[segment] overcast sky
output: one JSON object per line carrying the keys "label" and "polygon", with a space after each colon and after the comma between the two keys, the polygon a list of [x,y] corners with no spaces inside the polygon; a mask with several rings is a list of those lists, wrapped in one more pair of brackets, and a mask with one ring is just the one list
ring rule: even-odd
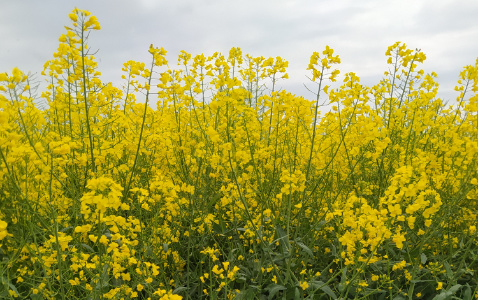
{"label": "overcast sky", "polygon": [[244,52],[256,56],[272,57],[279,56],[289,61],[289,80],[283,81],[280,86],[293,93],[313,99],[303,85],[308,83],[306,68],[312,51],[321,51],[329,44],[341,58],[341,75],[351,71],[356,73],[365,84],[372,85],[379,81],[387,67],[385,53],[387,47],[397,41],[405,42],[410,49],[418,48],[425,52],[427,59],[423,67],[426,72],[436,71],[441,85],[439,96],[449,101],[457,96],[453,89],[462,67],[474,63],[478,55],[478,0],[403,0],[397,1],[375,0],[172,0],[79,0],[75,1],[59,0],[0,0],[0,72],[9,71],[15,66],[26,72],[40,73],[43,69],[43,64],[52,57],[58,46],[58,37],[66,31],[63,26],[71,23],[67,15],[76,7],[90,11],[99,18],[102,29],[91,34],[90,47],[99,50],[97,56],[103,82],[120,83],[122,64],[129,60],[149,62],[148,48],[151,43],[168,51],[168,59],[172,65],[176,63],[179,51],[184,50],[194,55],[202,53],[209,55],[217,51],[227,54],[231,47],[240,47]]}

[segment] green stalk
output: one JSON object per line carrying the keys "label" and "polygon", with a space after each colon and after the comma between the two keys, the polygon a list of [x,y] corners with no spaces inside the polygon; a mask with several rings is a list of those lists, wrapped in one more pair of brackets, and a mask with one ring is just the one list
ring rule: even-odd
{"label": "green stalk", "polygon": [[51,161],[50,168],[49,193],[49,198],[50,206],[53,212],[54,228],[54,230],[56,245],[57,258],[59,282],[60,287],[61,297],[63,299],[65,299],[65,294],[63,285],[62,268],[62,263],[61,252],[58,234],[58,233],[57,210],[53,203],[53,194],[52,190],[53,174],[53,157],[51,153],[50,157]]}
{"label": "green stalk", "polygon": [[[142,121],[139,138],[135,155],[135,157],[132,169],[130,175],[129,181],[125,189],[124,194],[124,198],[125,200],[128,196],[128,195],[133,178],[135,172],[142,140],[147,110],[149,101],[149,97],[150,93],[148,88],[146,93],[146,97],[143,114]],[[151,84],[151,83],[154,65],[155,61],[154,60],[154,55],[152,60],[150,74],[148,80],[148,85],[150,88]]]}
{"label": "green stalk", "polygon": [[93,151],[94,146],[93,143],[93,138],[90,126],[89,113],[88,98],[88,94],[86,84],[87,80],[85,64],[85,53],[84,49],[85,45],[84,28],[84,25],[82,23],[81,36],[81,53],[82,67],[83,87],[83,91],[85,111],[87,131],[89,139],[90,147],[90,155],[92,170],[95,174],[96,172],[95,159]]}
{"label": "green stalk", "polygon": [[316,125],[318,117],[318,111],[320,95],[321,87],[323,80],[323,76],[325,67],[323,66],[322,65],[321,75],[320,77],[318,90],[316,99],[315,108],[314,118],[313,127],[312,139],[309,158],[308,161],[307,169],[306,174],[306,183],[308,180],[309,176],[312,157],[313,153],[313,149],[315,144],[316,131],[317,125]]}

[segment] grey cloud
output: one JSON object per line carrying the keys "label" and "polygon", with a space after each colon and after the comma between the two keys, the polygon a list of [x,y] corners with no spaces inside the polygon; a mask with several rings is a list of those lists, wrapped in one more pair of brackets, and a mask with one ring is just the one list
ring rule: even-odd
{"label": "grey cloud", "polygon": [[432,1],[428,0],[426,4],[422,6],[419,13],[420,17],[417,19],[416,28],[421,34],[435,34],[439,32],[456,31],[465,29],[476,28],[478,27],[477,17],[478,15],[478,2],[473,0],[463,1]]}
{"label": "grey cloud", "polygon": [[63,25],[69,24],[68,14],[74,7],[89,10],[98,17],[102,27],[101,31],[91,33],[90,44],[92,50],[99,49],[98,55],[99,67],[105,81],[120,82],[122,64],[128,60],[149,61],[148,46],[152,43],[168,50],[168,58],[173,66],[181,49],[194,54],[204,53],[209,55],[216,51],[226,54],[231,47],[240,46],[244,52],[257,56],[280,56],[289,61],[289,80],[282,82],[282,86],[297,94],[312,97],[302,85],[308,81],[306,77],[309,58],[313,51],[321,51],[328,44],[342,57],[341,74],[351,71],[362,77],[362,82],[366,84],[376,83],[387,69],[385,51],[387,47],[397,41],[405,42],[411,48],[421,48],[429,57],[423,67],[427,72],[436,71],[445,94],[451,94],[458,73],[465,64],[473,64],[478,54],[478,24],[475,17],[478,13],[478,2],[470,0],[446,1],[422,1],[404,0],[396,2],[373,0],[352,1],[312,0],[247,0],[241,1],[219,0],[199,1],[195,0],[169,1],[146,0],[130,1],[124,0],[82,1],[24,0],[19,1],[4,1],[0,15],[0,71],[10,71],[15,65],[24,70],[40,72],[45,61],[51,58],[58,45],[58,38],[64,31]]}

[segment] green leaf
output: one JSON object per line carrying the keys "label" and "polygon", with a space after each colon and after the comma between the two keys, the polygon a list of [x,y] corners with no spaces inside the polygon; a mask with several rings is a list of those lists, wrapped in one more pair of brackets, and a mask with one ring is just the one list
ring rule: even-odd
{"label": "green leaf", "polygon": [[84,243],[82,243],[81,246],[84,247],[84,248],[92,253],[96,252],[88,245]]}
{"label": "green leaf", "polygon": [[322,287],[321,288],[322,292],[323,291],[333,299],[337,299],[337,297],[331,288],[327,285],[326,285]]}
{"label": "green leaf", "polygon": [[433,300],[440,300],[449,299],[463,286],[459,284],[456,284],[449,289],[445,291],[443,291],[438,295],[433,298]]}
{"label": "green leaf", "polygon": [[343,293],[345,289],[345,287],[343,283],[339,283],[337,286],[338,289],[340,293]]}
{"label": "green leaf", "polygon": [[331,246],[332,250],[331,248],[332,256],[337,257],[337,251],[335,245],[332,244]]}
{"label": "green leaf", "polygon": [[299,246],[312,258],[314,258],[313,252],[312,252],[310,248],[309,248],[303,243],[299,241],[294,242]]}
{"label": "green leaf", "polygon": [[235,299],[241,300],[245,300],[254,299],[256,294],[256,288],[250,286],[247,290],[243,291],[240,292]]}
{"label": "green leaf", "polygon": [[441,292],[441,293],[435,296],[432,300],[443,300],[447,299],[447,294],[445,292]]}
{"label": "green leaf", "polygon": [[342,283],[345,285],[346,279],[346,275],[348,268],[349,267],[345,267],[342,271],[342,275],[341,282]]}
{"label": "green leaf", "polygon": [[426,264],[427,260],[427,256],[423,253],[421,255],[421,262],[424,266]]}
{"label": "green leaf", "polygon": [[65,233],[66,232],[73,229],[73,227],[71,226],[63,228],[59,231]]}
{"label": "green leaf", "polygon": [[337,299],[337,297],[331,288],[322,281],[312,281],[311,280],[310,285],[313,289],[317,289],[318,288],[322,290],[325,293],[332,299]]}
{"label": "green leaf", "polygon": [[287,288],[285,286],[276,284],[271,284],[265,289],[269,291],[269,294],[268,298],[269,300],[273,299],[276,294],[280,291],[282,290],[286,290]]}
{"label": "green leaf", "polygon": [[465,291],[463,295],[465,297],[462,299],[467,300],[471,300],[472,298],[472,294],[471,289],[469,285],[467,285]]}
{"label": "green leaf", "polygon": [[413,283],[428,282],[437,282],[434,280],[412,280],[409,282]]}
{"label": "green leaf", "polygon": [[7,284],[7,280],[5,276],[2,276],[0,279],[1,279],[0,286],[0,297],[6,298],[7,296],[8,298],[8,294],[6,286]]}
{"label": "green leaf", "polygon": [[320,221],[315,229],[316,231],[320,231],[322,228],[327,222],[326,220],[321,220],[323,221]]}
{"label": "green leaf", "polygon": [[20,296],[20,294],[15,286],[16,285],[14,285],[10,282],[9,281],[8,285],[11,290],[13,290],[16,294]]}
{"label": "green leaf", "polygon": [[30,296],[31,300],[42,300],[44,299],[42,295],[38,294],[31,294]]}
{"label": "green leaf", "polygon": [[173,290],[173,294],[178,294],[183,291],[189,290],[189,288],[184,286],[180,286],[182,287],[179,287]]}
{"label": "green leaf", "polygon": [[446,293],[450,296],[455,294],[457,291],[461,289],[462,285],[458,284],[457,284],[453,286],[449,289],[448,289]]}
{"label": "green leaf", "polygon": [[290,245],[289,238],[285,231],[279,226],[281,225],[277,225],[276,227],[276,231],[278,235],[278,239],[280,243],[285,249],[289,249],[291,248]]}
{"label": "green leaf", "polygon": [[109,273],[108,275],[109,266],[108,264],[104,264],[102,272],[100,275],[100,279],[97,284],[95,288],[98,290],[102,291],[109,286]]}
{"label": "green leaf", "polygon": [[290,300],[300,300],[301,298],[301,297],[300,293],[299,288],[290,286],[287,290],[287,294],[285,295],[285,299]]}
{"label": "green leaf", "polygon": [[223,224],[218,224],[214,222],[212,223],[212,227],[215,233],[220,235],[224,235],[224,229],[222,225]]}
{"label": "green leaf", "polygon": [[454,277],[454,275],[448,262],[445,261],[444,264],[446,271],[446,272],[448,279],[453,279]]}

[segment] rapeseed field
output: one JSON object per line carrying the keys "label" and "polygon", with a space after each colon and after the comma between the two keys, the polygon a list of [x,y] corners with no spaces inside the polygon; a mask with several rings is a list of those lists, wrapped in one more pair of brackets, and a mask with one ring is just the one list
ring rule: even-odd
{"label": "rapeseed field", "polygon": [[76,8],[69,16],[71,20],[52,59],[45,63],[42,75],[49,85],[37,98],[34,93],[35,78],[16,68],[0,75],[0,299],[418,299],[478,299],[478,61],[462,69],[456,86],[457,100],[448,104],[438,98],[437,74],[420,69],[427,56],[397,41],[386,50],[388,70],[375,86],[364,86],[353,72],[339,76],[340,58],[331,47],[312,54],[307,69],[316,97],[308,100],[277,88],[287,77],[288,62],[281,58],[252,57],[233,47],[228,54],[194,55],[182,51],[177,61],[168,62],[164,48],[149,47],[150,62],[129,61],[123,64],[122,87],[100,81],[101,74],[87,38],[101,27],[96,17]]}

